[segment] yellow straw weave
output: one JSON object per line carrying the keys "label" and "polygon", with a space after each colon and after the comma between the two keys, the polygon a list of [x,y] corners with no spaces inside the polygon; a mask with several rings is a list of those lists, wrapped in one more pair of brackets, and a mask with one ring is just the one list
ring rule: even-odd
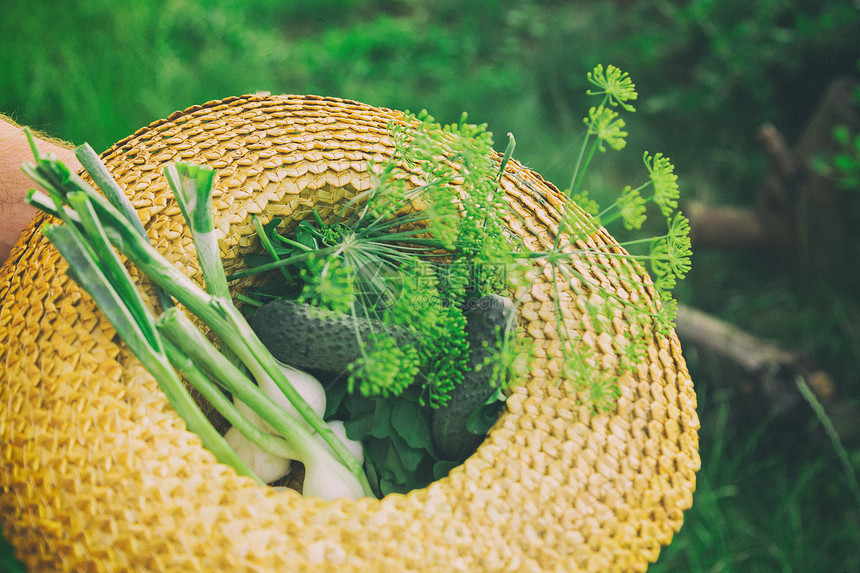
{"label": "yellow straw weave", "polygon": [[[566,390],[549,382],[558,370],[552,302],[546,277],[533,286],[520,313],[520,331],[536,339],[539,358],[530,375],[511,393],[506,411],[477,452],[447,477],[424,489],[382,499],[323,501],[259,486],[217,462],[174,412],[152,378],[122,344],[89,297],[65,275],[66,265],[38,230],[39,216],[21,237],[0,274],[0,517],[2,530],[30,571],[337,572],[644,571],[683,524],[683,511],[690,507],[699,466],[696,397],[676,336],[653,338],[647,361],[621,380],[621,395],[611,413],[594,415]],[[161,171],[165,164],[179,160],[200,162],[217,169],[216,224],[227,271],[241,267],[241,255],[255,248],[250,216],[301,218],[314,206],[325,209],[372,185],[367,160],[383,161],[393,152],[385,125],[401,113],[331,98],[253,95],[198,105],[145,127],[103,153],[106,164],[130,196],[155,246],[192,277],[199,275],[191,239]],[[511,227],[533,247],[550,244],[559,220],[560,193],[536,174],[511,161],[501,182],[519,219]],[[580,269],[621,294],[654,295],[646,276],[633,286],[610,270],[615,260],[583,262]],[[611,367],[616,358],[612,337],[585,331],[582,338],[596,349],[602,365]],[[583,315],[582,295],[573,292],[563,308],[571,319]],[[619,248],[603,229],[589,239],[593,247]],[[627,327],[616,320],[616,337],[629,335]]]}

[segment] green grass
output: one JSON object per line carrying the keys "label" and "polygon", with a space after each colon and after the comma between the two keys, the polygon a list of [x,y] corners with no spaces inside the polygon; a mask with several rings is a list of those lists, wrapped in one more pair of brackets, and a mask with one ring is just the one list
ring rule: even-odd
{"label": "green grass", "polygon": [[[695,379],[700,381],[698,389],[703,426],[700,438],[702,469],[699,473],[693,508],[686,513],[683,528],[650,571],[659,572],[679,571],[752,572],[859,571],[860,565],[857,543],[860,538],[860,505],[852,493],[852,480],[842,469],[838,456],[814,416],[798,427],[774,420],[743,421],[737,418],[737,394],[725,387],[732,382],[724,378],[732,375],[711,359],[700,358],[695,352],[687,352]],[[703,383],[701,379],[720,380],[716,388]],[[855,450],[852,461],[856,465],[860,458]]]}
{"label": "green grass", "polygon": [[[259,90],[339,96],[397,109],[430,110],[439,122],[454,122],[465,109],[473,122],[487,122],[501,144],[510,130],[518,139],[515,157],[562,187],[568,183],[586,105],[584,73],[598,63],[617,65],[632,75],[642,99],[638,112],[628,117],[629,149],[608,156],[586,184],[592,193],[609,197],[628,181],[631,171],[641,176],[641,148],[671,156],[684,194],[714,203],[749,206],[768,166],[754,139],[759,123],[772,121],[793,140],[833,76],[856,72],[860,12],[849,2],[833,0],[702,0],[613,3],[596,1],[569,3],[543,0],[421,3],[404,0],[214,0],[205,4],[192,0],[84,0],[68,3],[5,0],[0,7],[0,37],[9,49],[0,51],[0,112],[77,143],[89,141],[98,152],[143,125],[196,103]],[[811,409],[798,421],[749,419],[736,372],[691,348],[684,348],[700,399],[702,471],[685,525],[651,571],[859,571],[860,515],[842,459]],[[860,400],[860,308],[855,291],[794,279],[772,262],[746,253],[694,252],[693,269],[680,291],[680,299],[806,355],[830,372],[845,400]],[[860,444],[848,443],[844,453],[856,473],[860,467]],[[8,549],[0,545],[0,570],[9,569]]]}

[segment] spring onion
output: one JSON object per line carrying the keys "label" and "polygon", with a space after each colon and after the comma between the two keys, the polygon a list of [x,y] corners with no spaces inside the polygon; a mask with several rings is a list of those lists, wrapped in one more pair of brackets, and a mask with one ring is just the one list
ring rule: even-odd
{"label": "spring onion", "polygon": [[[224,288],[225,282],[211,220],[212,170],[180,163],[166,170],[194,238],[209,293],[200,288],[154,248],[127,215],[54,157],[41,155],[28,132],[35,161],[21,168],[48,192],[48,196],[34,191],[28,195],[28,202],[62,219],[63,225],[46,224],[42,230],[69,263],[69,275],[89,293],[129,347],[158,382],[179,415],[221,462],[231,465],[239,473],[262,481],[213,428],[190,398],[175,369],[180,370],[189,382],[206,386],[206,379],[233,393],[279,433],[274,437],[260,431],[227,400],[213,404],[234,421],[238,432],[251,441],[261,442],[270,453],[290,453],[306,465],[307,479],[315,484],[305,492],[331,499],[345,494],[354,498],[373,495],[360,462],[300,394],[236,308]],[[217,350],[176,306],[169,307],[155,320],[111,245],[142,271],[155,284],[210,328],[227,355]],[[258,385],[278,387],[293,409],[290,413],[262,393]],[[214,362],[222,368],[216,373],[211,367]],[[230,372],[230,381],[218,372]]]}

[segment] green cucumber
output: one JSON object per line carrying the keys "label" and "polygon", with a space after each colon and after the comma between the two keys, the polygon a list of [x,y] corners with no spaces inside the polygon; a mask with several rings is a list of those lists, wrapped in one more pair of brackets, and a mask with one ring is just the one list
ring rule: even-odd
{"label": "green cucumber", "polygon": [[361,356],[362,345],[377,335],[385,332],[393,336],[403,345],[413,339],[406,329],[387,326],[378,321],[338,313],[285,299],[276,299],[261,306],[250,320],[251,327],[276,359],[299,369],[309,369],[332,373],[343,373],[351,363]]}

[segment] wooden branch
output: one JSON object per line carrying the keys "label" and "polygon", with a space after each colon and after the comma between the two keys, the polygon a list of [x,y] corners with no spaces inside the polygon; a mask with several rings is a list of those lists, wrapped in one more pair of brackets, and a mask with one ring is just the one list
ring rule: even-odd
{"label": "wooden branch", "polygon": [[787,143],[779,130],[772,123],[767,123],[760,127],[757,136],[758,140],[765,152],[771,166],[771,171],[775,175],[782,181],[793,181],[797,174],[797,170],[794,157],[790,151]]}
{"label": "wooden branch", "polygon": [[803,378],[834,423],[841,438],[846,442],[856,441],[860,435],[856,421],[859,414],[857,406],[838,399],[836,388],[830,376],[824,371],[810,366],[802,357],[771,342],[763,340],[711,315],[684,305],[679,305],[676,322],[676,333],[683,344],[692,344],[738,367],[748,380],[752,380],[753,390],[747,393],[761,402],[759,407],[773,415],[789,416],[808,411],[806,403],[797,386],[797,378]]}
{"label": "wooden branch", "polygon": [[732,325],[702,311],[679,304],[676,329],[678,336],[682,339],[707,348],[737,364],[750,374],[766,376],[777,374],[785,369],[794,370],[798,361],[794,355],[773,344],[761,340]]}
{"label": "wooden branch", "polygon": [[833,397],[833,385],[826,373],[808,369],[801,358],[777,345],[760,339],[732,325],[704,312],[679,304],[676,323],[676,333],[683,342],[694,344],[713,352],[720,357],[740,367],[744,373],[759,381],[761,393],[772,403],[771,409],[778,411],[788,410],[796,406],[800,397],[795,387],[796,377],[802,377],[808,381],[813,380],[815,395],[824,403],[829,403]]}
{"label": "wooden branch", "polygon": [[757,249],[764,248],[768,243],[765,227],[758,214],[751,210],[728,206],[714,207],[698,202],[693,201],[686,204],[683,211],[691,223],[690,237],[694,246],[704,245],[708,247],[719,248],[750,248]]}
{"label": "wooden branch", "polygon": [[699,203],[686,204],[684,209],[690,221],[693,245],[708,248],[748,248],[758,250],[785,263],[787,267],[806,276],[837,282],[841,279],[845,243],[851,230],[847,220],[847,194],[835,186],[833,181],[812,168],[812,162],[819,154],[835,154],[836,146],[832,133],[835,126],[846,125],[855,130],[860,129],[860,114],[853,103],[852,95],[857,82],[849,78],[839,78],[829,86],[794,148],[790,150],[784,138],[773,125],[767,124],[759,128],[758,137],[771,166],[771,173],[759,188],[755,210],[732,207],[712,207]]}

